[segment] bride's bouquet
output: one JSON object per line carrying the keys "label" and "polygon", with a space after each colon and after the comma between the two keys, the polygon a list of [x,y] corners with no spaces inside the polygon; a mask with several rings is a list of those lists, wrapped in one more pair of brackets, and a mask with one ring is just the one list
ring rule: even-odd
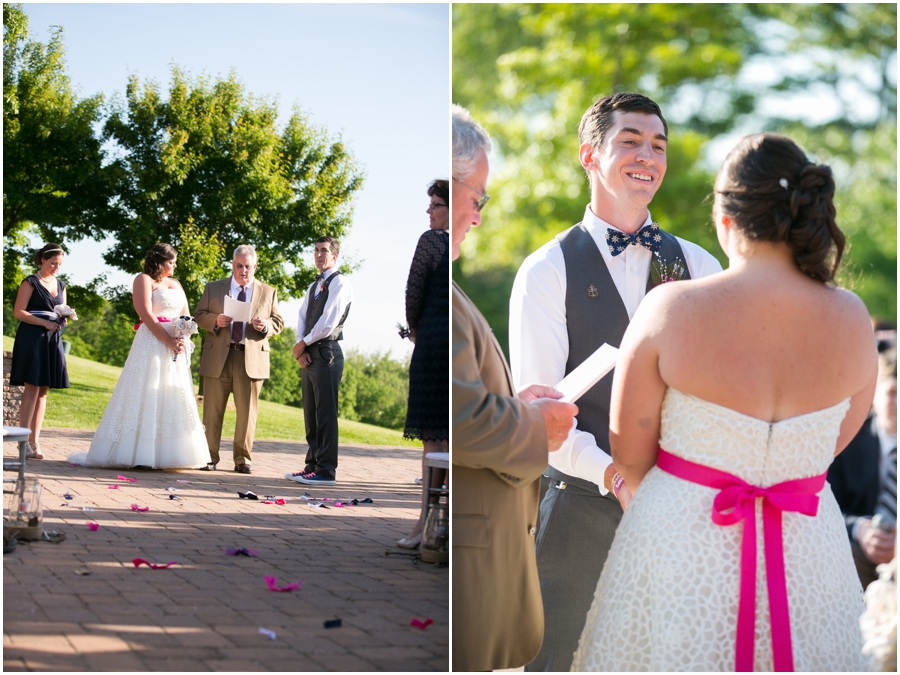
{"label": "bride's bouquet", "polygon": [[[189,337],[198,333],[198,326],[195,320],[190,316],[180,316],[171,321],[171,334],[176,337]],[[173,361],[177,361],[177,351],[174,356]],[[193,343],[188,339],[188,343],[193,347]]]}

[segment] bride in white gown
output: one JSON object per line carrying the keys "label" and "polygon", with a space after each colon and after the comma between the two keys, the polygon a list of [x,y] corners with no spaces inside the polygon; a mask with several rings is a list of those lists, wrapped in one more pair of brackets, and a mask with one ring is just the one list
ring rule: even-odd
{"label": "bride in white gown", "polygon": [[703,279],[663,285],[646,296],[624,337],[613,385],[610,440],[614,464],[632,493],[601,576],[573,664],[572,671],[715,671],[754,670],[866,671],[858,621],[864,606],[843,519],[824,476],[831,462],[860,428],[872,402],[877,366],[875,342],[865,305],[853,294],[831,284],[845,244],[834,218],[834,184],[829,167],[810,163],[801,149],[785,137],[763,134],[744,138],[728,157],[716,181],[714,216],[719,240],[731,263],[726,271]]}
{"label": "bride in white gown", "polygon": [[185,350],[185,340],[170,335],[171,319],[189,314],[186,296],[179,282],[172,278],[176,263],[176,250],[167,244],[156,244],[147,255],[143,271],[133,282],[133,302],[141,321],[122,372],[87,453],[75,453],[68,458],[71,463],[99,467],[199,468],[211,461],[207,443],[198,412],[190,369],[190,352]]}

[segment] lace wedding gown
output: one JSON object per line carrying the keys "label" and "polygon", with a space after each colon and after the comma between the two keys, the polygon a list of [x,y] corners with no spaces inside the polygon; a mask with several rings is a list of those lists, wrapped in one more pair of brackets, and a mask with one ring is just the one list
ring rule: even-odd
{"label": "lace wedding gown", "polygon": [[[625,512],[601,576],[572,667],[572,671],[735,671],[736,626],[739,602],[743,522],[724,527],[711,522],[713,500],[719,490],[681,479],[654,466],[647,474]],[[862,591],[854,566],[844,521],[828,483],[820,492],[817,516],[783,512],[784,563],[795,671],[868,671],[858,619],[864,610]],[[831,463],[841,423],[849,407],[849,399],[826,409],[771,424],[669,388],[662,406],[660,446],[678,457],[724,471],[760,487],[823,474]],[[756,500],[757,569],[754,668],[758,671],[774,670],[760,501]]]}
{"label": "lace wedding gown", "polygon": [[[186,350],[173,362],[173,352],[142,323],[136,332],[128,358],[87,453],[76,453],[68,458],[71,463],[101,467],[199,468],[211,461],[207,443],[198,412],[190,370],[190,355]],[[155,316],[172,319],[178,316],[187,301],[181,288],[163,289],[152,291],[152,310]],[[170,324],[162,323],[168,330]]]}

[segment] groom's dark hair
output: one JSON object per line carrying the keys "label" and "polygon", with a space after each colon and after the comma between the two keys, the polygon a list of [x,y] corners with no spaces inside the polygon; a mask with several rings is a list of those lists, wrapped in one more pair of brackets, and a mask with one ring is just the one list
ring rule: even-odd
{"label": "groom's dark hair", "polygon": [[340,242],[335,238],[327,235],[320,237],[316,240],[316,243],[328,243],[331,251],[333,255],[337,256],[340,252]]}
{"label": "groom's dark hair", "polygon": [[667,123],[658,104],[649,98],[639,93],[620,93],[609,96],[603,97],[590,106],[583,116],[579,126],[579,144],[589,143],[595,151],[600,148],[604,135],[613,124],[613,113],[618,110],[624,112],[637,112],[645,114],[658,116],[662,122],[665,134],[668,135]]}

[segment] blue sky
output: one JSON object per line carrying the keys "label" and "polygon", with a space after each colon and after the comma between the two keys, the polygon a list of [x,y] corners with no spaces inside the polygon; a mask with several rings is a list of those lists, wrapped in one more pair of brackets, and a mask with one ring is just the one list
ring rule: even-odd
{"label": "blue sky", "polygon": [[[283,125],[296,104],[331,135],[340,134],[366,172],[365,186],[355,199],[354,226],[342,244],[342,257],[359,262],[361,268],[351,276],[356,296],[344,332],[344,347],[365,351],[391,351],[396,358],[411,353],[412,344],[397,337],[395,323],[405,321],[404,297],[406,278],[418,238],[428,227],[426,187],[432,179],[449,177],[450,22],[448,4],[25,4],[30,38],[46,42],[51,25],[63,26],[67,71],[81,97],[103,92],[107,101],[123,97],[129,75],[156,82],[167,92],[172,64],[192,75],[223,76],[234,71],[250,94],[277,100]],[[62,270],[75,283],[86,283],[100,271],[107,271],[109,284],[130,284],[133,276],[103,266],[101,254],[109,245],[94,241],[74,244]],[[300,299],[281,303],[287,326],[296,326]],[[256,274],[265,281],[264,268]]]}

